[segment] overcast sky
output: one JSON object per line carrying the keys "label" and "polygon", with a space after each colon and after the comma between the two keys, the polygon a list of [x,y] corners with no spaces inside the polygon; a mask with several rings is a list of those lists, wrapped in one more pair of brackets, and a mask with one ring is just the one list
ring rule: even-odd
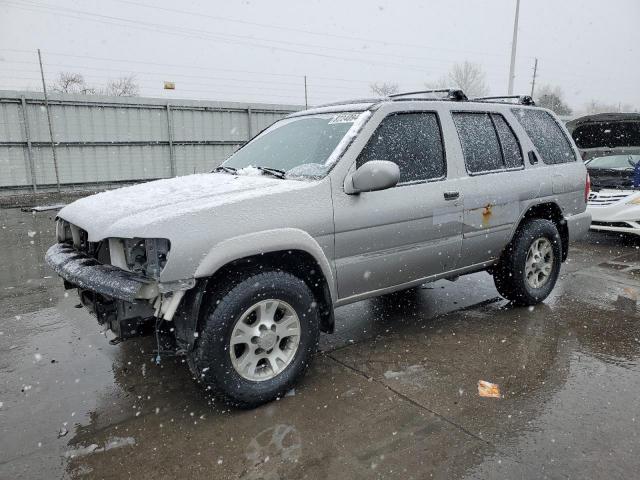
{"label": "overcast sky", "polygon": [[[369,82],[397,82],[403,90],[417,89],[446,73],[453,63],[468,60],[482,64],[491,94],[506,94],[514,13],[516,0],[313,1],[273,0],[265,1],[73,0],[0,0],[0,89],[40,89],[35,49],[42,48],[46,76],[51,83],[60,71],[82,72],[88,83],[101,86],[110,78],[134,73],[144,96],[304,104],[303,75],[308,75],[309,104],[369,96]],[[515,86],[516,93],[530,93],[534,57],[539,57],[538,85],[549,84],[561,87],[570,105],[578,110],[592,98],[609,103],[628,103],[640,108],[640,0],[521,0]],[[163,90],[163,80],[176,82],[176,91]]]}

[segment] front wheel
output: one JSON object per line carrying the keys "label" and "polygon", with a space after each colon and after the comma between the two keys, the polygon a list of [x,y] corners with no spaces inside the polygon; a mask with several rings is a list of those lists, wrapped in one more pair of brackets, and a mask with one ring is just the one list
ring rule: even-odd
{"label": "front wheel", "polygon": [[189,358],[189,363],[198,380],[231,405],[246,408],[254,407],[284,395],[304,373],[317,346],[319,335],[319,317],[312,292],[302,280],[285,272],[273,271],[251,275],[224,291],[211,295],[205,322],[195,347]]}
{"label": "front wheel", "polygon": [[507,299],[518,305],[532,305],[542,302],[553,290],[559,274],[562,256],[562,249],[560,236],[554,223],[548,220],[540,219],[531,219],[519,228],[514,238],[503,253],[499,263],[494,270],[494,282],[499,293]]}

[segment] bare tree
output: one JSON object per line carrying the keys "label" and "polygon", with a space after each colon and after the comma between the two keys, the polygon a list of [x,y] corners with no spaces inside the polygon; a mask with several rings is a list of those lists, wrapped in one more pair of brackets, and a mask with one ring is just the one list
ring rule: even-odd
{"label": "bare tree", "polygon": [[107,85],[104,93],[107,95],[116,96],[138,96],[140,90],[139,86],[136,81],[135,76],[131,75],[126,76],[122,76],[117,79],[109,81]]}
{"label": "bare tree", "polygon": [[53,92],[62,93],[92,94],[95,94],[95,88],[87,86],[83,77],[80,73],[66,72],[60,72],[56,81],[50,88]]}
{"label": "bare tree", "polygon": [[573,112],[564,99],[564,95],[560,87],[547,85],[543,85],[539,90],[535,100],[537,105],[551,110],[560,115],[569,115]]}
{"label": "bare tree", "polygon": [[610,104],[605,103],[597,100],[590,100],[585,106],[585,113],[590,114],[602,113],[619,112],[638,112],[638,108],[626,103]]}
{"label": "bare tree", "polygon": [[468,96],[473,97],[487,95],[489,90],[485,81],[485,74],[480,65],[466,61],[461,64],[455,64],[449,73],[449,78],[453,85],[463,90]]}
{"label": "bare tree", "polygon": [[123,76],[113,80],[108,81],[106,87],[98,89],[92,86],[87,85],[82,74],[70,72],[60,72],[57,79],[50,87],[51,91],[59,93],[68,93],[92,95],[98,94],[116,96],[138,96],[140,89],[133,75]]}
{"label": "bare tree", "polygon": [[456,63],[447,74],[442,76],[434,82],[425,83],[428,88],[457,88],[463,90],[468,97],[474,97],[487,95],[489,90],[486,84],[485,73],[480,65],[469,61],[465,61],[462,63]]}
{"label": "bare tree", "polygon": [[399,92],[399,87],[397,83],[386,83],[384,82],[380,83],[376,82],[370,84],[369,87],[372,93],[377,96],[381,97],[385,97]]}

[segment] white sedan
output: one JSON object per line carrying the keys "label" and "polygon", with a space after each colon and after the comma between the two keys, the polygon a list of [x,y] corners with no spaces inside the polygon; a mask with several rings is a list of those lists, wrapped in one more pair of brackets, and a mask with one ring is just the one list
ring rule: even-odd
{"label": "white sedan", "polygon": [[591,229],[596,230],[635,234],[640,235],[640,190],[637,183],[640,155],[613,155],[594,158],[587,162],[587,168],[591,178],[592,190],[588,199],[588,210],[592,216]]}

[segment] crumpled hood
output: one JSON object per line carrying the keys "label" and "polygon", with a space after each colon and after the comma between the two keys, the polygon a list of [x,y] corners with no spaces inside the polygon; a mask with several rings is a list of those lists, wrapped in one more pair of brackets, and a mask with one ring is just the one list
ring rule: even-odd
{"label": "crumpled hood", "polygon": [[108,191],[77,200],[61,210],[58,216],[86,230],[89,235],[89,241],[96,241],[113,236],[132,237],[136,236],[145,237],[150,226],[165,222],[172,218],[179,217],[250,199],[307,187],[309,182],[273,178],[265,176],[238,176],[222,173],[208,173],[191,175],[150,182]]}

